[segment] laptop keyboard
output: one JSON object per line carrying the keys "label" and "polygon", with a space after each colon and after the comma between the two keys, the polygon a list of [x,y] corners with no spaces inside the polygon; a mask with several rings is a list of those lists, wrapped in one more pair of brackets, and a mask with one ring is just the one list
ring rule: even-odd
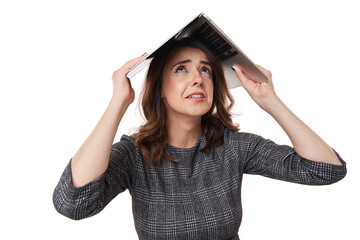
{"label": "laptop keyboard", "polygon": [[193,37],[205,43],[210,50],[212,51],[223,61],[233,56],[238,54],[238,52],[231,47],[209,24],[208,23],[204,23],[195,31]]}

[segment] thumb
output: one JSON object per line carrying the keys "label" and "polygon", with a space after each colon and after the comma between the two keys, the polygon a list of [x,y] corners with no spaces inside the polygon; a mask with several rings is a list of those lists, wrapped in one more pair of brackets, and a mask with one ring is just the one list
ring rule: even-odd
{"label": "thumb", "polygon": [[242,85],[245,89],[246,90],[250,90],[248,89],[254,87],[255,83],[246,77],[244,73],[242,71],[239,66],[235,65],[233,65],[232,68],[235,72]]}

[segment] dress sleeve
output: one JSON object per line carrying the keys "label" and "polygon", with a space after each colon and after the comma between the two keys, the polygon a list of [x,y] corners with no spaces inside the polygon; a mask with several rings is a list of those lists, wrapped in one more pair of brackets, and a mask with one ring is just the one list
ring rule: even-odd
{"label": "dress sleeve", "polygon": [[134,144],[130,141],[128,136],[124,135],[118,143],[113,144],[110,155],[109,164],[107,169],[101,176],[85,185],[80,187],[76,187],[72,184],[71,175],[71,159],[66,167],[53,193],[53,203],[56,210],[63,215],[72,219],[78,220],[92,216],[98,213],[116,196],[127,189],[131,187],[130,165]]}
{"label": "dress sleeve", "polygon": [[252,174],[256,174],[276,179],[296,183],[310,185],[327,185],[338,182],[345,177],[347,171],[345,162],[335,150],[335,152],[342,164],[343,165],[338,165],[313,161],[300,157],[291,146],[279,145],[270,140],[262,138],[263,137],[254,134],[246,133],[235,133],[238,142],[241,146],[238,148],[240,157],[242,162],[243,173]]}

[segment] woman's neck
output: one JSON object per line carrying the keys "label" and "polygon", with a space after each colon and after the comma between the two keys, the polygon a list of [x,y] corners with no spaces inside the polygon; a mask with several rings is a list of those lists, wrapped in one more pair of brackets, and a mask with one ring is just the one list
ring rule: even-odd
{"label": "woman's neck", "polygon": [[191,118],[183,119],[179,118],[175,119],[168,119],[167,124],[167,143],[173,146],[180,148],[190,148],[194,146],[202,133],[201,122],[201,117],[197,118]]}

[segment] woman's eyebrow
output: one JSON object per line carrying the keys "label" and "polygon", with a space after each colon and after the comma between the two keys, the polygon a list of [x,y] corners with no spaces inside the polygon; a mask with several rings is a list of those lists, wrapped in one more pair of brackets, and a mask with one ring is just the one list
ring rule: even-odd
{"label": "woman's eyebrow", "polygon": [[180,61],[173,65],[171,69],[175,67],[177,65],[178,65],[182,64],[187,63],[192,61],[189,59],[185,60]]}
{"label": "woman's eyebrow", "polygon": [[200,60],[201,63],[207,65],[211,67],[210,63],[207,61],[202,60],[201,62]]}
{"label": "woman's eyebrow", "polygon": [[[180,61],[173,65],[171,69],[175,67],[177,65],[178,65],[182,64],[187,63],[192,61],[189,59],[185,60]],[[210,66],[211,66],[209,62],[207,61],[202,60],[201,62],[200,60],[200,63]]]}

